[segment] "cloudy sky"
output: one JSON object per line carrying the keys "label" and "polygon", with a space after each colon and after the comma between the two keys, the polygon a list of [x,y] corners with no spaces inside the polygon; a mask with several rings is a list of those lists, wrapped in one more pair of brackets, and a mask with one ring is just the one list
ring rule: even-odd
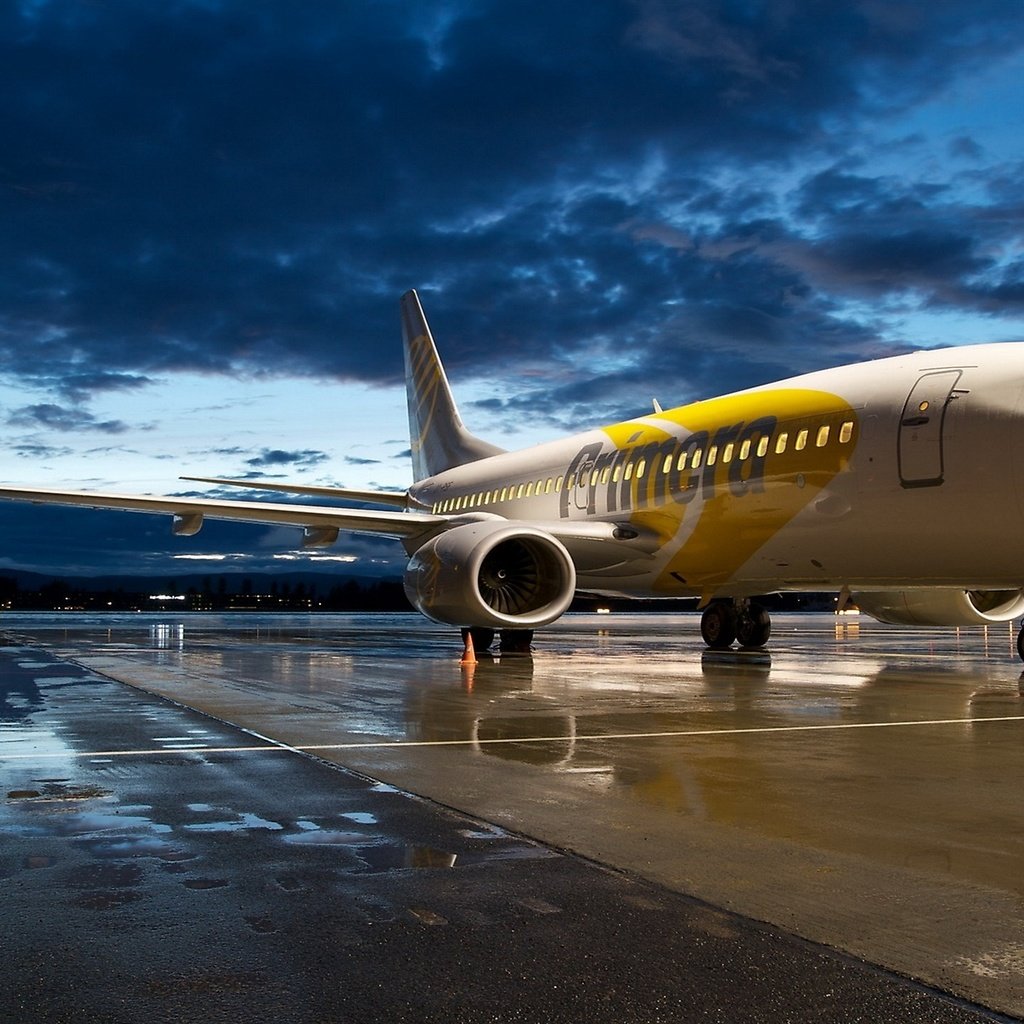
{"label": "cloudy sky", "polygon": [[[646,411],[652,396],[667,406],[830,365],[924,347],[1024,339],[1024,5],[1013,0],[601,0],[561,3],[514,0],[165,0],[9,0],[0,12],[0,476],[10,483],[184,493],[179,474],[261,476],[358,487],[402,487],[410,480],[397,306],[402,291],[418,288],[468,425],[492,442],[511,448]],[[0,507],[0,566],[74,572],[295,565],[296,532],[210,524],[196,539],[171,539],[163,518]],[[329,555],[363,567],[400,553],[386,543],[344,541]]]}

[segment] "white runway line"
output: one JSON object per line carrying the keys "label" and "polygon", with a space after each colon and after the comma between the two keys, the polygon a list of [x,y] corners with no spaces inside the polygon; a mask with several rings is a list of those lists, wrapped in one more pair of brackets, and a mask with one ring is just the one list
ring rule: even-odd
{"label": "white runway line", "polygon": [[[562,735],[513,738],[408,741],[394,740],[329,744],[292,745],[267,738],[265,745],[207,746],[187,745],[152,748],[79,752],[69,751],[42,753],[0,753],[0,761],[60,758],[151,756],[177,752],[188,753],[217,753],[279,751],[303,753],[354,750],[448,747],[564,742],[566,737]],[[653,732],[576,735],[576,743],[669,738],[701,738],[723,736],[838,731],[842,730],[983,724],[1001,722],[1024,722],[1024,715],[971,718],[831,724],[827,725],[775,726],[710,730],[682,730]]]}

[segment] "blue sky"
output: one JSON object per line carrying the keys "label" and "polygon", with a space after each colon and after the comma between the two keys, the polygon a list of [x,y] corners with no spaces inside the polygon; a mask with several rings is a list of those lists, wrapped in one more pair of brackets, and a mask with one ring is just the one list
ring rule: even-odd
{"label": "blue sky", "polygon": [[[494,443],[513,448],[645,411],[653,395],[667,406],[826,366],[926,347],[1024,338],[1024,146],[1024,6],[1017,2],[635,0],[560,4],[505,2],[280,2],[16,0],[0,9],[0,476],[12,483],[183,493],[178,474],[272,477],[356,487],[401,487],[410,480],[396,301],[405,288],[418,287],[469,426]],[[211,524],[195,540],[171,539],[163,519],[0,506],[0,566],[82,572],[311,567],[293,532]],[[345,539],[329,555],[362,569],[402,559],[387,542]]]}

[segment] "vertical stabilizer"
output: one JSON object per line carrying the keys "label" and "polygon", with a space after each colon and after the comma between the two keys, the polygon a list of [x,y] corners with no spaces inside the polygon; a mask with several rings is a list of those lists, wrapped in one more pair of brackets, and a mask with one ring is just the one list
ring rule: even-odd
{"label": "vertical stabilizer", "polygon": [[413,472],[415,481],[504,451],[465,431],[416,292],[411,290],[402,296],[401,307]]}

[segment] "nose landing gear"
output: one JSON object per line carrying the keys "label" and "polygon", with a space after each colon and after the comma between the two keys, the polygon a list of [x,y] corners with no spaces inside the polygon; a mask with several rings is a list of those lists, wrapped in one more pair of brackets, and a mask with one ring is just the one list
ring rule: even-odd
{"label": "nose landing gear", "polygon": [[755,649],[764,647],[770,637],[771,625],[769,613],[761,606],[745,600],[721,600],[711,602],[704,611],[701,621],[701,632],[705,643],[713,650],[726,650],[737,640],[742,649]]}

